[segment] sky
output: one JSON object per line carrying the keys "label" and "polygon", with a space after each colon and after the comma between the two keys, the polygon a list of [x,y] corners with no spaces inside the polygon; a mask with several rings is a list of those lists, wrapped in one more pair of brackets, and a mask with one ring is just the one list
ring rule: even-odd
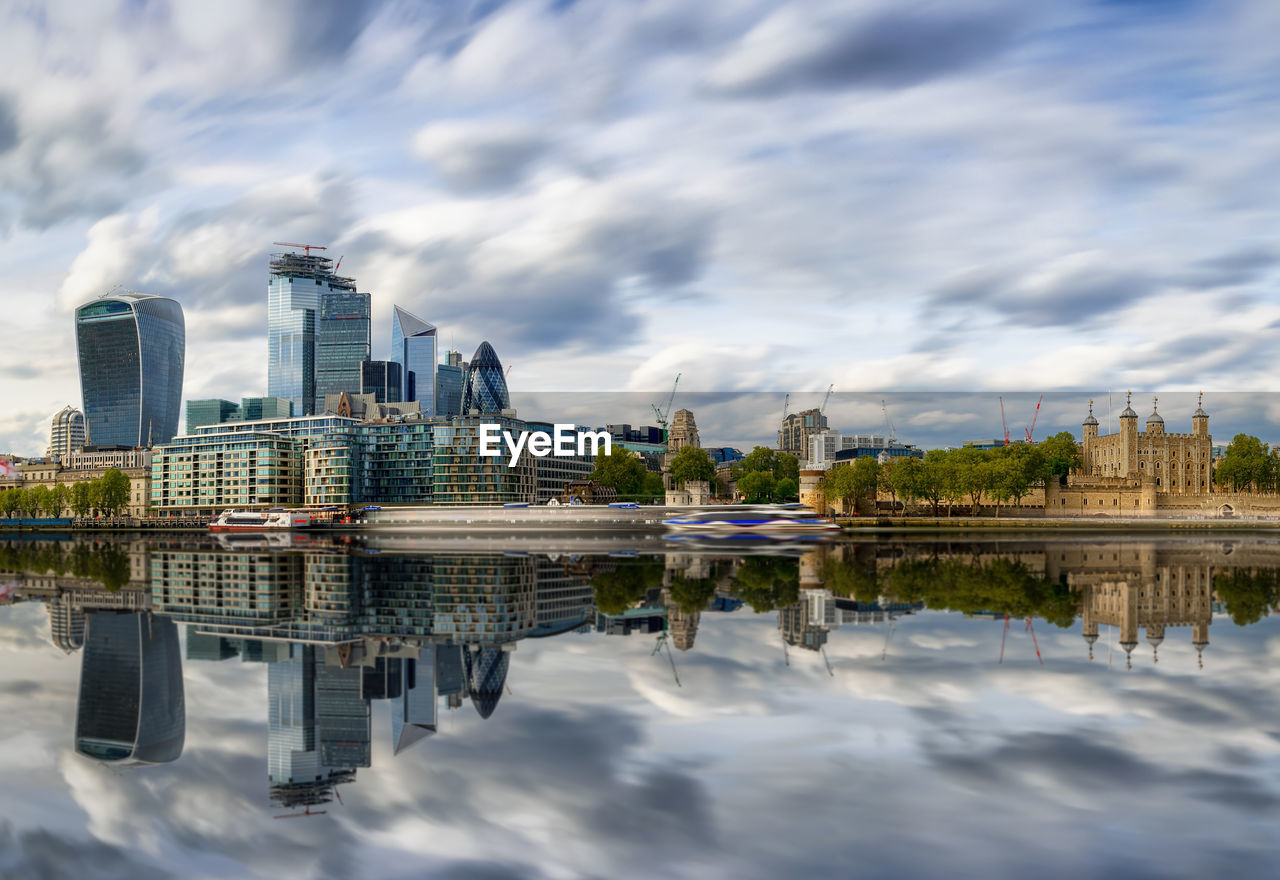
{"label": "sky", "polygon": [[[896,417],[926,444],[997,436],[997,392],[1078,392],[1054,426],[1078,425],[1088,398],[1108,390],[1268,393],[1280,305],[1272,293],[1278,262],[1280,6],[1265,0],[1042,0],[869,0],[834,2],[574,0],[433,3],[361,0],[195,3],[54,1],[5,3],[0,23],[0,303],[10,317],[0,364],[8,404],[0,415],[0,451],[42,453],[53,413],[80,400],[71,321],[74,307],[118,286],[179,299],[189,325],[185,398],[235,398],[266,393],[266,266],[275,241],[322,244],[374,299],[374,356],[386,356],[393,304],[438,325],[442,342],[469,354],[488,339],[511,370],[512,394],[559,391],[634,392],[640,404],[597,421],[643,423],[679,372],[684,392],[774,392],[773,398],[704,442],[768,442],[784,391],[819,399],[833,383],[852,432],[878,429],[881,392],[983,392],[981,406],[947,393]],[[1237,426],[1267,434],[1271,417]]]}
{"label": "sky", "polygon": [[[373,704],[373,758],[322,817],[278,822],[267,798],[267,675],[262,663],[184,661],[186,740],[182,758],[172,763],[117,772],[71,753],[81,655],[65,655],[50,643],[46,609],[31,602],[0,608],[0,711],[22,723],[1,730],[0,872],[7,876],[156,877],[175,871],[185,877],[347,876],[470,878],[849,876],[851,864],[859,877],[1272,877],[1275,818],[1280,806],[1280,709],[1271,697],[1280,685],[1280,622],[1274,616],[1243,628],[1216,614],[1200,669],[1187,626],[1169,626],[1156,663],[1144,638],[1126,669],[1115,628],[1103,627],[1091,663],[1078,623],[1065,630],[1037,621],[1037,644],[1015,624],[1000,664],[1001,621],[933,611],[900,618],[888,640],[884,626],[843,626],[828,637],[830,674],[818,653],[795,649],[784,657],[774,613],[703,613],[693,650],[675,653],[680,685],[648,636],[566,635],[517,643],[503,698],[484,722],[469,704],[441,715],[439,733],[393,756],[386,703]],[[1194,540],[1208,565],[1227,557],[1232,542]]]}

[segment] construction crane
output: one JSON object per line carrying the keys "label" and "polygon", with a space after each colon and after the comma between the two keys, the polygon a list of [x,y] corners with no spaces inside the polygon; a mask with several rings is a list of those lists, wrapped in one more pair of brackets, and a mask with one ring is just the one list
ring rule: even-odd
{"label": "construction crane", "polygon": [[1030,425],[1026,430],[1026,440],[1029,444],[1033,442],[1033,434],[1043,398],[1043,394],[1041,394],[1037,402],[1032,421]]}
{"label": "construction crane", "polygon": [[832,393],[834,388],[834,384],[830,384],[828,388],[822,404],[820,408],[820,414],[824,412],[827,404]]}
{"label": "construction crane", "polygon": [[681,374],[677,373],[672,390],[666,401],[664,408],[659,408],[658,404],[653,404],[652,408],[659,425],[663,433],[662,441],[665,446],[668,438],[668,432],[669,418],[671,410]]}
{"label": "construction crane", "polygon": [[664,621],[664,630],[659,636],[651,655],[652,656],[660,654],[665,646],[669,658],[674,681],[678,687],[682,686],[678,677],[678,672],[674,660],[674,656],[671,650],[668,632]]}
{"label": "construction crane", "polygon": [[1004,445],[1007,446],[1010,444],[1010,434],[1007,425],[1003,403],[1002,395],[999,399],[1000,403],[1003,430],[1004,432]]}
{"label": "construction crane", "polygon": [[889,436],[888,441],[892,446],[896,441],[896,431],[887,414],[887,406],[886,401],[882,398],[882,415],[886,430]]}
{"label": "construction crane", "polygon": [[[1040,665],[1043,665],[1043,660],[1033,626],[1033,617],[1027,616],[1025,623],[1024,631],[1030,633],[1032,637],[1036,655]],[[999,663],[1002,664],[1005,651],[1005,646],[1011,621],[1009,615],[1005,613]]]}
{"label": "construction crane", "polygon": [[286,247],[299,248],[303,249],[306,255],[309,256],[312,250],[327,250],[327,247],[296,243],[282,242],[273,242],[274,245]]}
{"label": "construction crane", "polygon": [[784,395],[784,403],[782,411],[782,416],[778,436],[778,449],[782,450],[784,446],[783,428],[787,417],[789,406],[789,393]]}
{"label": "construction crane", "polygon": [[832,665],[827,656],[825,650],[825,646],[821,646],[821,655],[830,676],[834,678],[834,671]]}
{"label": "construction crane", "polygon": [[513,368],[513,364],[509,364],[506,369],[504,375],[504,379],[508,378],[512,368]]}

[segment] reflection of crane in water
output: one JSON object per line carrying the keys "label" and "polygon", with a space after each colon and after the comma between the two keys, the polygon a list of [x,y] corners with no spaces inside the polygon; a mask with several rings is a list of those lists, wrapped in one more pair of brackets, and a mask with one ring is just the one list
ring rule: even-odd
{"label": "reflection of crane in water", "polygon": [[[324,815],[328,812],[325,810],[312,810],[313,804],[321,804],[330,802],[328,798],[322,796],[315,801],[306,803],[304,811],[295,813],[278,815],[271,818],[276,819],[287,819],[311,816]],[[341,805],[342,803],[341,797],[336,787],[331,790]]]}
{"label": "reflection of crane in water", "polygon": [[[1025,623],[1024,631],[1030,633],[1032,637],[1036,655],[1041,665],[1043,665],[1043,659],[1038,644],[1038,640],[1034,631],[1033,624],[1033,617],[1027,616]],[[1005,646],[1011,622],[1009,614],[1005,614],[999,662],[1002,665],[1005,651]]]}
{"label": "reflection of crane in water", "polygon": [[652,652],[651,656],[658,655],[665,646],[670,662],[673,678],[678,687],[682,687],[678,676],[678,672],[674,660],[674,654],[672,653],[668,631],[664,628],[663,632],[659,636]]}
{"label": "reflection of crane in water", "polygon": [[890,640],[896,629],[896,619],[890,615],[888,621],[888,625],[886,631],[881,660],[883,661],[887,659],[887,650],[889,646]]}
{"label": "reflection of crane in water", "polygon": [[825,645],[821,649],[821,654],[828,672],[830,676],[834,677],[834,671],[832,665],[827,656],[825,650]]}

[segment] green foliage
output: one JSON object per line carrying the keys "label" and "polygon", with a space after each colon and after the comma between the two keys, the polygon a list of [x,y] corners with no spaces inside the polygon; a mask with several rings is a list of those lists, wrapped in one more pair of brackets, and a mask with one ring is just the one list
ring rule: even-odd
{"label": "green foliage", "polygon": [[783,477],[776,482],[774,492],[774,500],[781,502],[790,502],[798,499],[799,491],[798,485],[796,480],[790,477]]}
{"label": "green foliage", "polygon": [[882,593],[874,560],[869,564],[861,564],[829,558],[824,563],[822,574],[823,581],[826,587],[836,594],[850,597],[860,602],[870,603],[875,601]]}
{"label": "green foliage", "polygon": [[99,507],[109,515],[117,515],[129,506],[131,483],[127,475],[117,468],[108,468],[99,479]]}
{"label": "green foliage", "polygon": [[619,447],[611,447],[609,454],[601,454],[596,457],[595,466],[591,477],[598,485],[615,488],[620,499],[633,500],[645,489],[644,481],[647,471],[642,461],[632,453]]}
{"label": "green foliage", "polygon": [[88,515],[93,506],[93,499],[94,491],[90,482],[78,482],[71,485],[70,496],[70,507],[75,516],[84,517]]}
{"label": "green foliage", "polygon": [[770,474],[775,481],[790,478],[798,483],[799,475],[799,461],[796,456],[758,445],[740,461],[731,466],[734,478],[740,480],[745,474],[761,472]]}
{"label": "green foliage", "polygon": [[1051,474],[1060,478],[1067,476],[1071,471],[1079,469],[1082,465],[1082,458],[1078,444],[1071,432],[1064,431],[1053,435],[1040,442],[1039,446],[1046,460],[1048,469]]}
{"label": "green foliage", "polygon": [[592,579],[596,607],[602,613],[608,615],[619,615],[642,599],[650,588],[661,586],[665,567],[662,562],[649,559],[638,560],[627,560],[620,562],[615,570],[597,574]]}
{"label": "green foliage", "polygon": [[712,578],[691,578],[677,572],[672,578],[671,585],[671,598],[683,613],[694,613],[705,609],[708,603],[715,596],[716,581]]}
{"label": "green foliage", "polygon": [[982,564],[959,559],[904,559],[894,566],[882,588],[885,593],[903,602],[923,601],[929,608],[961,611],[966,613],[991,612],[1018,617],[1038,616],[1062,628],[1070,628],[1080,610],[1080,597],[1064,585],[1042,579],[1017,560],[1001,557]]}
{"label": "green foliage", "polygon": [[1214,574],[1213,587],[1217,598],[1224,604],[1234,623],[1242,627],[1256,622],[1280,607],[1280,570],[1272,569],[1254,571],[1239,569]]}
{"label": "green foliage", "polygon": [[675,485],[682,486],[689,481],[702,481],[711,482],[715,477],[715,466],[706,450],[692,446],[684,446],[672,459],[670,469],[671,477]]}
{"label": "green foliage", "polygon": [[656,473],[646,471],[642,479],[640,494],[633,500],[642,501],[660,501],[666,496],[662,477]]}
{"label": "green foliage", "polygon": [[769,471],[752,471],[744,474],[738,478],[737,485],[738,493],[749,503],[765,503],[773,500],[777,485],[775,479]]}
{"label": "green foliage", "polygon": [[38,575],[48,574],[65,575],[99,581],[109,590],[117,590],[129,583],[131,571],[128,554],[122,547],[109,543],[76,543],[69,551],[57,542],[32,542],[0,541],[0,569],[27,572]]}
{"label": "green foliage", "polygon": [[749,557],[744,560],[737,573],[734,582],[734,593],[759,613],[794,604],[799,598],[799,572],[798,559],[786,557]]}
{"label": "green foliage", "polygon": [[874,457],[863,456],[848,464],[839,464],[831,468],[822,479],[821,487],[829,502],[839,502],[841,509],[846,512],[857,503],[859,499],[871,496],[877,488],[880,475],[880,466]]}
{"label": "green foliage", "polygon": [[1213,471],[1214,482],[1220,486],[1235,491],[1270,491],[1275,489],[1277,484],[1277,459],[1268,446],[1252,435],[1237,434],[1229,445],[1222,459]]}

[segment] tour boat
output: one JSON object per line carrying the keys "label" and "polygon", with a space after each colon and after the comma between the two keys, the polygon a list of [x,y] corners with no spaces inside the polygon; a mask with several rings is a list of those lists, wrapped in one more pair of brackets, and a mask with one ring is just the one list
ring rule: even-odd
{"label": "tour boat", "polygon": [[812,510],[800,509],[759,508],[755,509],[731,508],[718,511],[712,510],[696,512],[664,520],[664,526],[672,530],[727,534],[741,533],[782,534],[839,532],[842,528],[829,518],[818,516]]}
{"label": "tour boat", "polygon": [[230,531],[266,531],[304,529],[313,525],[310,514],[297,511],[267,511],[263,512],[226,510],[209,527],[213,532]]}

